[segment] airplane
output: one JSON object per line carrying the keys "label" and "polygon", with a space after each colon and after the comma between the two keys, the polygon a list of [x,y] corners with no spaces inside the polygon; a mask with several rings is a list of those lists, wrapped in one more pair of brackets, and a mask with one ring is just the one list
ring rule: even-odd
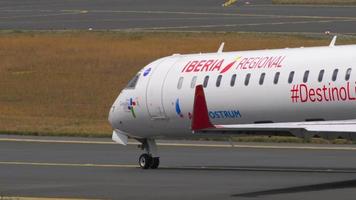
{"label": "airplane", "polygon": [[277,135],[288,134],[303,138],[309,138],[317,136],[329,139],[341,138],[356,139],[356,69],[356,45],[335,45],[336,39],[335,35],[329,46],[317,47],[227,52],[223,52],[224,43],[222,43],[218,51],[213,53],[188,54],[184,55],[176,54],[156,60],[141,69],[121,92],[111,107],[108,118],[113,130],[112,139],[117,143],[126,145],[129,138],[134,138],[143,145],[139,146],[145,151],[139,158],[139,166],[144,169],[155,169],[159,167],[159,158],[156,142],[157,138],[221,137],[251,134]]}

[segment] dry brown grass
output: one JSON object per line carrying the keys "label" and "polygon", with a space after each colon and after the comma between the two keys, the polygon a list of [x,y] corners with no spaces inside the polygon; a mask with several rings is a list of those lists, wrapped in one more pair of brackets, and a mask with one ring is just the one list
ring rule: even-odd
{"label": "dry brown grass", "polygon": [[345,4],[356,4],[356,0],[273,0],[271,1],[275,4],[336,4],[340,5]]}
{"label": "dry brown grass", "polygon": [[171,33],[153,33],[70,32],[66,33],[0,33],[0,131],[31,132],[58,134],[76,133],[87,134],[95,133],[104,134],[110,134],[111,130],[107,120],[107,114],[110,107],[119,92],[130,78],[142,67],[157,58],[179,52],[207,52],[216,51],[221,41],[227,42],[226,50],[258,49],[301,46],[326,45],[329,41],[317,39],[292,36],[237,34],[225,34],[203,33],[199,34]]}

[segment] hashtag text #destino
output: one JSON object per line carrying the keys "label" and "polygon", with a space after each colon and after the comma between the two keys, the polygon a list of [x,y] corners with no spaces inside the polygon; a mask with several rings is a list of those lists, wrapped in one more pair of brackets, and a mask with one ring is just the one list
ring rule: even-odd
{"label": "hashtag text #destino", "polygon": [[293,103],[317,102],[324,102],[347,101],[355,101],[356,99],[356,82],[355,85],[351,86],[350,82],[348,82],[343,85],[339,86],[334,86],[330,83],[327,85],[323,85],[320,87],[312,87],[305,84],[299,84],[293,85],[291,91],[290,89],[291,94],[290,98]]}

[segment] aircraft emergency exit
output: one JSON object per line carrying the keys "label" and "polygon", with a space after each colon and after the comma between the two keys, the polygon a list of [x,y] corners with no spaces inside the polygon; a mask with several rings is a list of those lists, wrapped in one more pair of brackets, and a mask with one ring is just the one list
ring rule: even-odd
{"label": "aircraft emergency exit", "polygon": [[149,168],[153,169],[159,167],[159,158],[156,147],[155,138],[187,138],[193,136],[197,137],[237,135],[242,134],[276,134],[289,133],[298,137],[312,137],[316,135],[329,139],[340,137],[350,139],[356,139],[356,45],[335,46],[336,36],[328,47],[319,47],[231,52],[223,52],[223,43],[216,53],[193,54],[185,55],[176,54],[156,60],[141,69],[121,92],[112,106],[109,115],[109,120],[113,128],[113,140],[126,146],[128,137],[133,138],[142,143],[142,148],[146,152],[139,157],[139,165],[145,169]]}

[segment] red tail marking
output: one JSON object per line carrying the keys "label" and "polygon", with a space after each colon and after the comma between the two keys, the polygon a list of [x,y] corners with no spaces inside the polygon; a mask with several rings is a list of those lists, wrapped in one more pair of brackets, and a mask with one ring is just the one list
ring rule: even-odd
{"label": "red tail marking", "polygon": [[205,97],[204,90],[202,85],[197,85],[195,91],[194,105],[193,107],[192,122],[191,127],[193,131],[198,130],[206,129],[210,128],[214,128],[214,125],[210,122],[207,105]]}

